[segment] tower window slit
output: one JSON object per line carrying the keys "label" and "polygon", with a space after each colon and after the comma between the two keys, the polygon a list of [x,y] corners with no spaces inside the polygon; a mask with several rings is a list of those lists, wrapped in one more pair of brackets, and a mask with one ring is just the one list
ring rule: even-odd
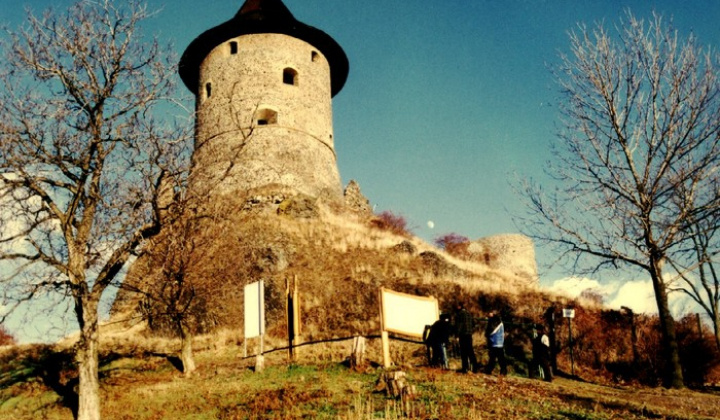
{"label": "tower window slit", "polygon": [[230,49],[230,54],[235,55],[233,54],[237,54],[238,50],[238,44],[236,41],[232,41],[229,43]]}
{"label": "tower window slit", "polygon": [[260,108],[256,113],[255,121],[257,126],[264,126],[268,125],[277,124],[277,120],[278,114],[276,110],[269,108]]}
{"label": "tower window slit", "polygon": [[291,68],[285,68],[283,71],[283,83],[290,85],[297,85],[298,80],[298,75],[297,71]]}
{"label": "tower window slit", "polygon": [[209,81],[205,86],[205,90],[206,98],[210,98],[212,93],[212,85]]}

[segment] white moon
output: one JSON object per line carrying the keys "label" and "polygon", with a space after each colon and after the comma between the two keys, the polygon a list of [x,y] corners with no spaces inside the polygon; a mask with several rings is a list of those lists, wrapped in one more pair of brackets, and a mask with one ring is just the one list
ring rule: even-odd
{"label": "white moon", "polygon": [[428,228],[433,229],[435,225],[433,221],[428,221],[427,224]]}

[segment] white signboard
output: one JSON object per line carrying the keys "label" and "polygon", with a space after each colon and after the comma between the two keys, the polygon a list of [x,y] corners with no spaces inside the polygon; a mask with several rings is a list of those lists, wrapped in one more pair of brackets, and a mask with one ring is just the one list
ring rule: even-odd
{"label": "white signboard", "polygon": [[575,316],[575,310],[573,309],[563,309],[563,317],[568,318],[574,318]]}
{"label": "white signboard", "polygon": [[386,331],[421,338],[426,325],[431,325],[439,319],[439,307],[437,299],[433,297],[423,297],[382,289],[381,292],[383,329]]}
{"label": "white signboard", "polygon": [[246,339],[251,338],[258,337],[264,334],[265,327],[264,310],[264,281],[260,281],[246,285],[244,289],[244,333]]}

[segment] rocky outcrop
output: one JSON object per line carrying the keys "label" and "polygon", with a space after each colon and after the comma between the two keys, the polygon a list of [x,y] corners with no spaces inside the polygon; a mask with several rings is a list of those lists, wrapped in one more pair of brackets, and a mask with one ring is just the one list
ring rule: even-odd
{"label": "rocky outcrop", "polygon": [[316,199],[302,194],[285,199],[279,205],[277,211],[278,215],[283,215],[296,218],[309,219],[319,217],[319,211]]}
{"label": "rocky outcrop", "polygon": [[346,207],[352,211],[365,216],[372,216],[372,209],[368,200],[362,193],[358,183],[354,180],[351,179],[344,191],[344,198]]}
{"label": "rocky outcrop", "polygon": [[390,249],[396,253],[401,254],[405,254],[414,255],[417,251],[417,247],[410,242],[406,240],[399,243],[395,245]]}

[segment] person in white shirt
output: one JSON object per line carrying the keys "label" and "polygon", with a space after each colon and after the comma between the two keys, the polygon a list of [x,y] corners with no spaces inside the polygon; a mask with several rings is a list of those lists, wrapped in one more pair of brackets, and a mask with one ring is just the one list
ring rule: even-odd
{"label": "person in white shirt", "polygon": [[530,378],[534,378],[539,372],[541,378],[548,382],[552,382],[552,372],[550,366],[550,341],[542,324],[537,326],[537,334],[532,343],[532,347],[533,357],[529,367],[529,374]]}

